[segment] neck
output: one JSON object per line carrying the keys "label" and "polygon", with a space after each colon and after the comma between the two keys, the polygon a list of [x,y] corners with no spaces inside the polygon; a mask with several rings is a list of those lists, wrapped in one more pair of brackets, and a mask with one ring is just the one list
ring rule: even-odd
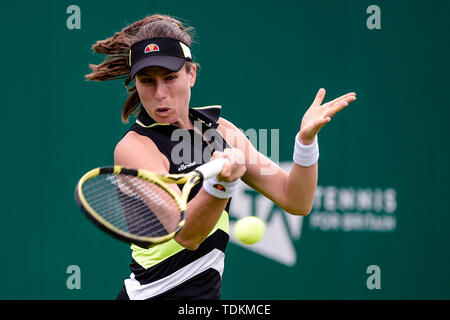
{"label": "neck", "polygon": [[187,109],[185,114],[176,121],[173,125],[184,129],[189,130],[194,128],[194,126],[190,118],[189,117],[189,109]]}

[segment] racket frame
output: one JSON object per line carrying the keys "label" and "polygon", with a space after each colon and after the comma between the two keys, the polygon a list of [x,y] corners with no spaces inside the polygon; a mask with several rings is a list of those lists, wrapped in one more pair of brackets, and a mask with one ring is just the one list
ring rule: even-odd
{"label": "racket frame", "polygon": [[[194,186],[203,181],[217,175],[221,172],[224,165],[229,161],[223,158],[219,158],[211,161],[198,167],[189,173],[160,175],[156,173],[141,169],[136,169],[119,166],[100,167],[90,170],[81,177],[76,186],[75,191],[75,200],[82,211],[95,225],[108,234],[115,238],[129,243],[133,243],[144,248],[148,248],[155,244],[161,243],[169,240],[175,237],[177,233],[181,230],[185,223],[188,198],[191,191]],[[164,236],[156,237],[144,237],[135,235],[117,228],[101,216],[90,206],[83,193],[82,188],[86,181],[102,174],[112,174],[117,175],[121,174],[136,177],[157,185],[166,191],[175,202],[180,210],[181,218],[176,230],[171,233]],[[180,195],[170,188],[167,184],[184,184]]]}
{"label": "racket frame", "polygon": [[[203,179],[200,173],[195,171],[188,174],[176,174],[163,176],[141,169],[134,169],[121,166],[112,166],[108,167],[101,167],[90,170],[81,177],[76,186],[75,191],[75,200],[83,213],[98,227],[105,232],[117,239],[127,242],[135,244],[142,247],[147,248],[154,244],[164,242],[173,238],[181,229],[185,222],[186,210],[189,193],[193,187]],[[106,220],[91,207],[84,195],[82,189],[85,182],[102,174],[125,175],[139,178],[157,185],[166,191],[175,202],[181,213],[181,219],[175,231],[164,236],[156,237],[146,237],[138,236],[120,229],[116,227]],[[185,184],[180,195],[179,195],[167,185],[168,183]]]}

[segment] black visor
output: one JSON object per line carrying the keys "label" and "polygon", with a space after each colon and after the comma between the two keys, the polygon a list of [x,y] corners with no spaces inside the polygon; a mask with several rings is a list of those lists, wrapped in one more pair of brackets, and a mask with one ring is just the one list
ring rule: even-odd
{"label": "black visor", "polygon": [[154,66],[164,68],[174,72],[180,71],[186,61],[192,61],[191,53],[189,47],[180,41],[170,38],[150,38],[137,42],[131,46],[129,56],[129,63],[131,67],[131,76],[133,80],[136,74],[143,69]]}

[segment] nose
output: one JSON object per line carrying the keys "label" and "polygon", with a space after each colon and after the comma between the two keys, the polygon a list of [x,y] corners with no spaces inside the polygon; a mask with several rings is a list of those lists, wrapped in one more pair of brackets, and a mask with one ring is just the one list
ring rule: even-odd
{"label": "nose", "polygon": [[164,83],[158,79],[155,82],[155,92],[154,96],[155,100],[159,101],[163,101],[165,99],[167,91]]}

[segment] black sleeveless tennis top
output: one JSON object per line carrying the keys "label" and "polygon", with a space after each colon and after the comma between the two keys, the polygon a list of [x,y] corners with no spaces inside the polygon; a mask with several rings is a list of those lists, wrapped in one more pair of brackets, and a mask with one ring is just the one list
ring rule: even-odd
{"label": "black sleeveless tennis top", "polygon": [[[209,235],[200,245],[197,250],[191,251],[181,246],[173,239],[146,249],[132,244],[132,261],[130,265],[131,274],[129,279],[125,279],[125,288],[129,299],[219,299],[221,294],[220,290],[224,265],[225,250],[229,239],[229,227],[228,212],[231,200],[230,200],[213,230]],[[223,151],[228,146],[217,130],[221,106],[209,106],[198,108],[189,108],[189,116],[195,127],[202,131],[202,136],[194,130],[187,130],[168,124],[156,123],[142,107],[135,124],[129,130],[149,138],[155,143],[161,153],[166,156],[170,164],[169,173],[182,173],[191,171],[202,164],[209,161],[214,151]],[[191,192],[189,200],[193,198],[201,188],[200,183]]]}

